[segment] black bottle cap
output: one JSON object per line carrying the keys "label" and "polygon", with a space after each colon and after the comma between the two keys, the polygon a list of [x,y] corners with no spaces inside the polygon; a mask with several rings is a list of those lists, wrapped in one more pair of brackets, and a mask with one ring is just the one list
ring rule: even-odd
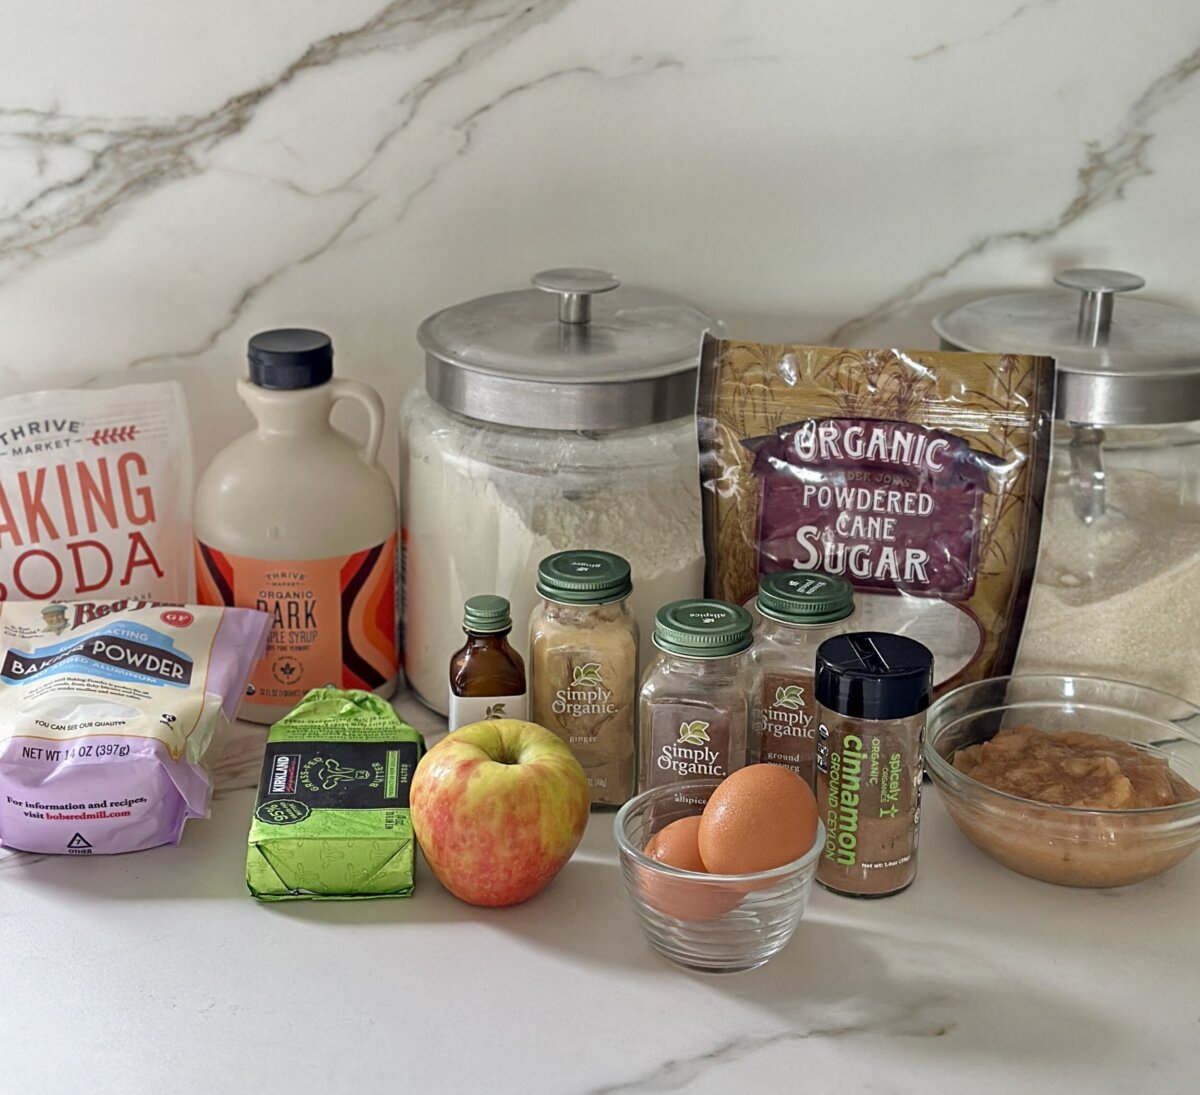
{"label": "black bottle cap", "polygon": [[931,704],[933,655],[923,644],[908,637],[880,632],[857,632],[836,636],[823,641],[817,650],[815,696],[821,705],[844,716],[873,720],[902,720],[923,711]]}
{"label": "black bottle cap", "polygon": [[287,328],[260,332],[251,338],[248,346],[249,374],[251,382],[264,389],[279,390],[297,390],[318,386],[330,380],[333,374],[333,352],[331,338],[323,332],[305,329]]}

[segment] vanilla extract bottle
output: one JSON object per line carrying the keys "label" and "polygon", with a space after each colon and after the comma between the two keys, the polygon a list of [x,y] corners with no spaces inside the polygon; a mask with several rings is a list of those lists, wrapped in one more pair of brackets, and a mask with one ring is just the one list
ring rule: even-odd
{"label": "vanilla extract bottle", "polygon": [[520,654],[511,647],[507,638],[512,628],[510,603],[504,598],[494,595],[480,595],[468,599],[465,604],[463,629],[467,636],[465,644],[452,656],[449,669],[448,727],[450,731],[478,721],[506,718],[525,719],[528,714],[525,666]]}

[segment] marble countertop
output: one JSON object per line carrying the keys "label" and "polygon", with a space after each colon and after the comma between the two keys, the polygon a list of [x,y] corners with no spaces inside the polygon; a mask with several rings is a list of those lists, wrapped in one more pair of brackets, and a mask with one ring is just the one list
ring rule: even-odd
{"label": "marble countertop", "polygon": [[[1020,878],[984,858],[959,835],[932,793],[925,812],[919,877],[911,891],[883,902],[853,902],[818,890],[788,949],[760,970],[721,978],[688,974],[659,957],[644,941],[622,890],[608,813],[594,815],[576,857],[547,891],[521,908],[478,910],[451,898],[421,864],[412,900],[261,905],[248,898],[243,879],[245,840],[265,730],[238,724],[215,748],[213,768],[218,784],[210,820],[190,823],[180,847],[104,859],[0,854],[0,952],[4,957],[0,1031],[4,1091],[123,1093],[390,1091],[565,1093],[783,1091],[974,1092],[1192,1092],[1200,1069],[1200,995],[1193,913],[1200,899],[1200,856],[1156,880],[1118,891],[1072,891]],[[440,731],[437,718],[403,697],[397,707],[432,738]]]}

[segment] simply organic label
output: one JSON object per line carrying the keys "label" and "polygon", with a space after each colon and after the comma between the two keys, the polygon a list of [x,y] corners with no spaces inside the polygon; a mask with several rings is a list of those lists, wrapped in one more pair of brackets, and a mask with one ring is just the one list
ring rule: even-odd
{"label": "simply organic label", "polygon": [[[569,686],[555,691],[551,709],[555,715],[573,719],[616,714],[618,710],[613,690],[605,686],[603,667],[597,661],[573,666]],[[568,743],[594,742],[597,732],[597,723],[593,721],[585,727],[573,727],[567,737]]]}
{"label": "simply organic label", "polygon": [[860,589],[896,590],[960,600],[972,596],[977,572],[982,504],[988,485],[988,458],[957,436],[913,423],[855,418],[801,421],[780,427],[774,435],[745,442],[756,453],[753,468],[760,485],[759,570],[763,572],[796,568],[844,575]]}
{"label": "simply organic label", "polygon": [[757,727],[760,761],[789,767],[812,785],[814,780],[813,768],[816,745],[816,712],[812,696],[813,678],[809,675],[799,676],[792,674],[767,673],[763,680]]}
{"label": "simply organic label", "polygon": [[620,806],[632,794],[634,777],[636,647],[631,636],[627,644],[597,643],[610,652],[606,655],[593,648],[558,648],[541,655],[534,651],[531,720],[553,731],[570,748],[585,772],[593,804]]}
{"label": "simply organic label", "polygon": [[653,711],[651,718],[651,770],[648,781],[652,787],[696,777],[708,776],[725,777],[729,772],[729,725],[688,716],[694,713],[676,705],[664,705]]}

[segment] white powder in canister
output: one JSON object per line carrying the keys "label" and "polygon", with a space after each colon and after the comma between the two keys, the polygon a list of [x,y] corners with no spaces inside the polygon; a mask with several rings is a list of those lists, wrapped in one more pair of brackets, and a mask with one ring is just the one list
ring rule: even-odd
{"label": "white powder in canister", "polygon": [[[704,566],[698,477],[687,459],[694,460],[694,433],[668,426],[626,441],[602,440],[592,445],[611,466],[588,465],[588,440],[580,438],[555,447],[549,441],[504,439],[506,457],[514,445],[545,445],[545,460],[537,466],[526,460],[507,468],[485,433],[482,443],[464,452],[464,429],[457,423],[441,429],[408,428],[406,472],[402,486],[404,566],[404,668],[409,685],[426,704],[444,713],[447,707],[448,663],[463,642],[462,609],[467,597],[492,592],[510,599],[514,626],[509,642],[526,658],[529,616],[538,599],[535,587],[538,562],[556,551],[586,548],[613,551],[630,561],[634,587],[630,602],[641,627],[641,664],[650,658],[654,615],[665,602],[702,595]],[[621,453],[637,454],[637,465],[619,466]]]}
{"label": "white powder in canister", "polygon": [[1195,636],[1196,619],[1200,618],[1200,508],[1181,504],[1178,483],[1146,472],[1123,470],[1106,476],[1107,512],[1087,526],[1073,513],[1069,479],[1057,476],[1048,495],[1039,564],[1015,671],[1023,673],[1071,673],[1125,680],[1155,688],[1200,703],[1200,645]]}

